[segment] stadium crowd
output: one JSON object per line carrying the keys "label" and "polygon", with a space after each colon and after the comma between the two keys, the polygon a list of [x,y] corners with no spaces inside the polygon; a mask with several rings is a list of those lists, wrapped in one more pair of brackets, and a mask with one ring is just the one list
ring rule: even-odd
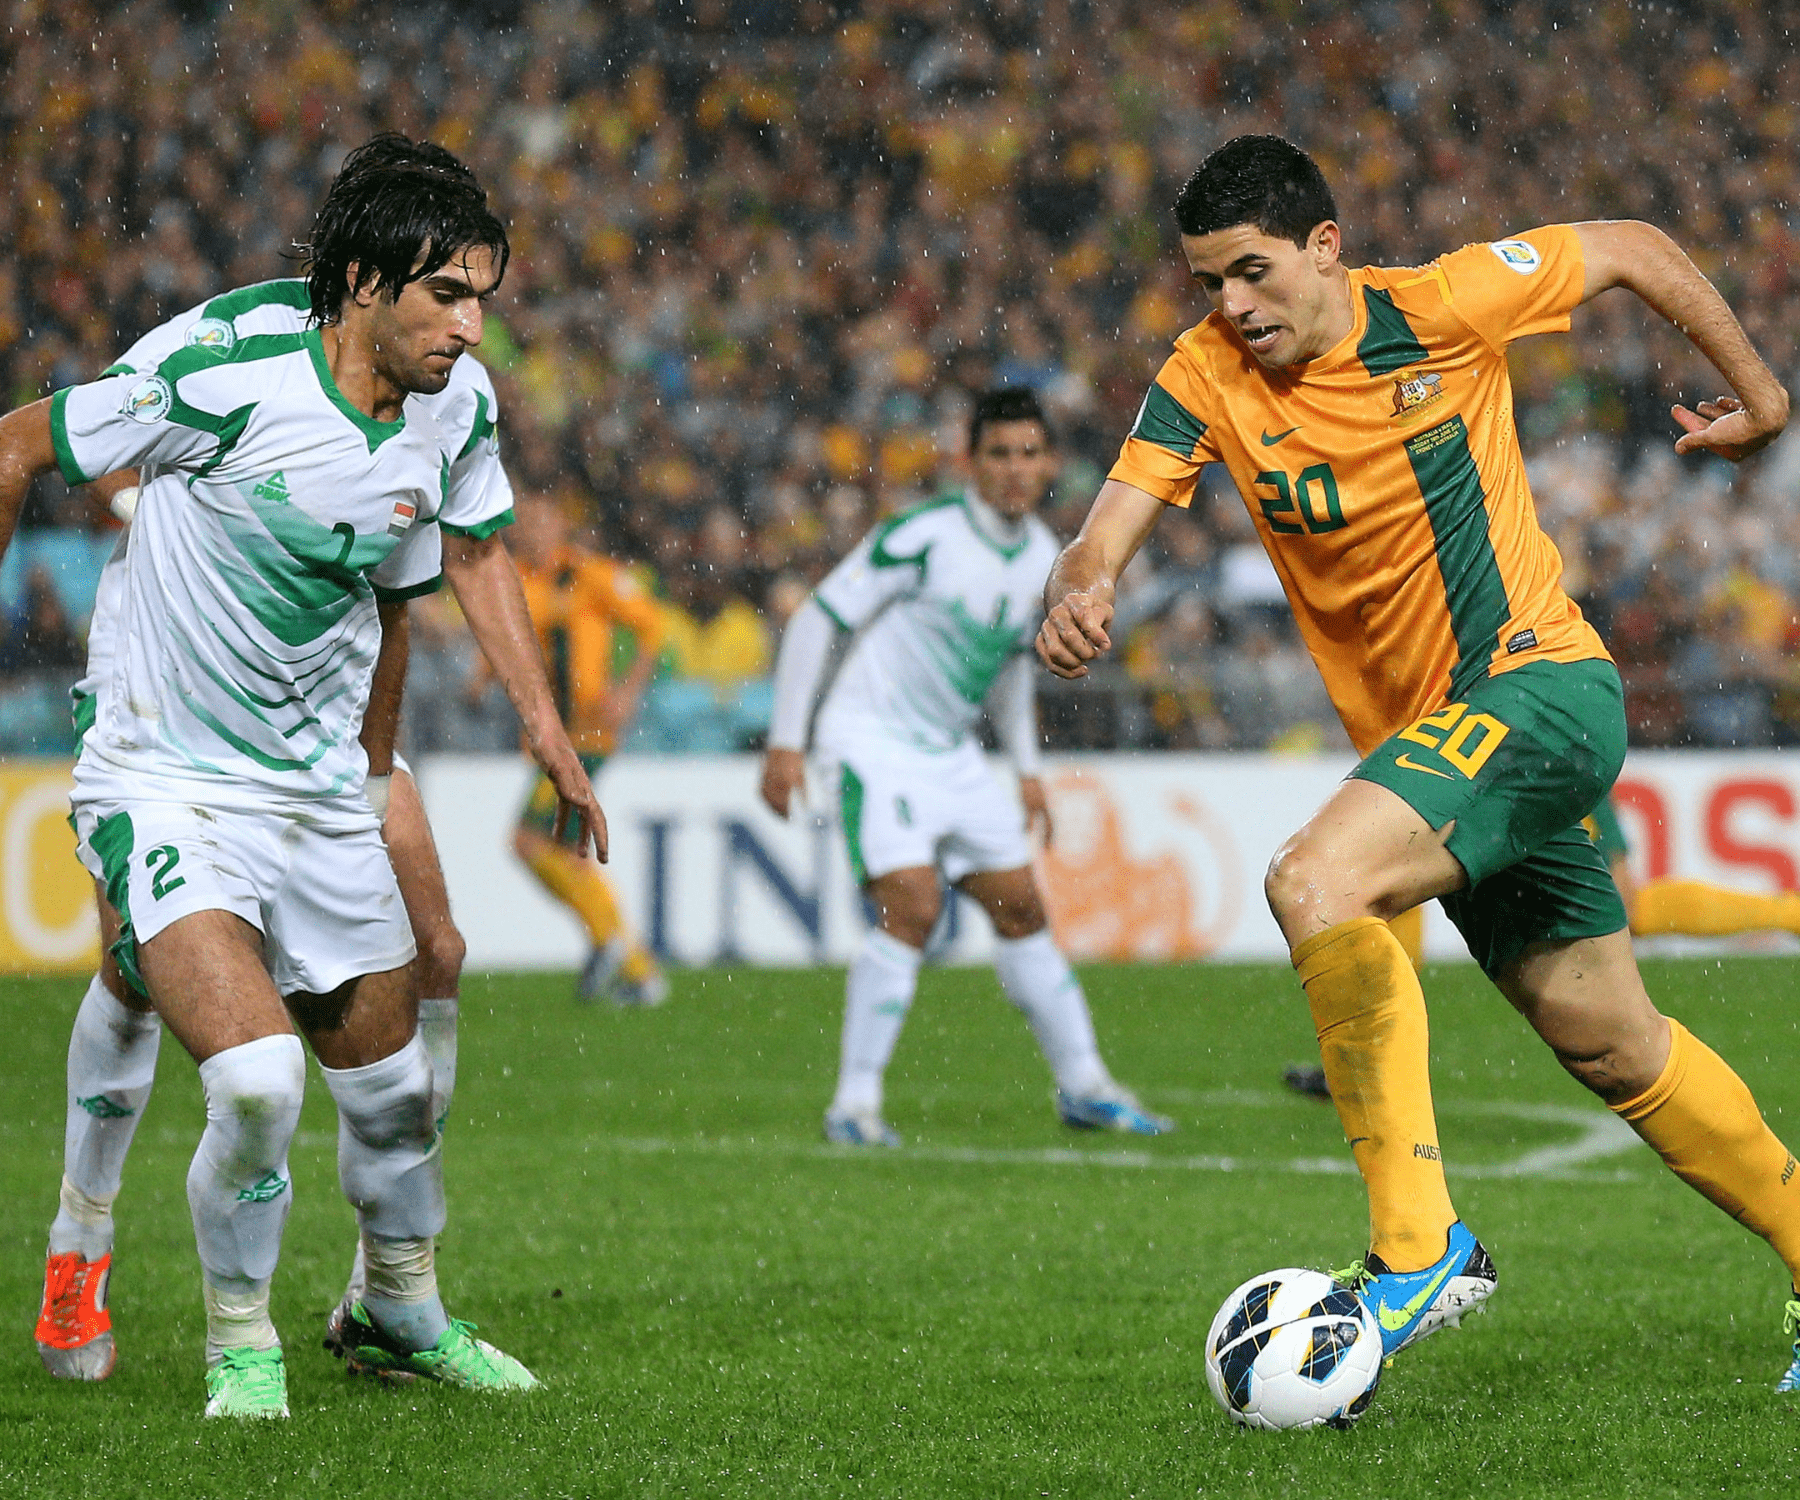
{"label": "stadium crowd", "polygon": [[[1351,262],[1411,263],[1464,242],[1559,219],[1636,216],[1662,224],[1717,281],[1778,371],[1800,366],[1800,4],[1481,3],[1477,0],[1158,4],[1121,0],[558,0],[377,7],[348,0],[136,0],[125,6],[7,0],[0,92],[0,380],[14,405],[99,373],[142,329],[220,289],[292,272],[291,248],[343,152],[380,128],[438,139],[471,161],[509,222],[516,254],[479,354],[499,386],[506,460],[517,487],[562,497],[602,549],[635,562],[670,618],[668,661],[632,743],[675,751],[753,745],[768,721],[767,672],[783,620],[869,523],[956,483],[969,393],[998,382],[1033,385],[1055,416],[1067,459],[1048,518],[1065,533],[1077,525],[1172,338],[1202,310],[1176,253],[1169,202],[1204,151],[1237,132],[1276,129],[1315,152],[1339,192]],[[1579,312],[1574,336],[1522,344],[1513,357],[1519,416],[1542,516],[1564,552],[1570,586],[1619,656],[1639,744],[1757,745],[1800,741],[1800,442],[1791,437],[1739,472],[1672,458],[1667,404],[1716,394],[1684,340],[1619,297]],[[1191,515],[1171,518],[1126,582],[1122,663],[1090,684],[1045,692],[1052,744],[1300,749],[1344,743],[1241,507],[1229,490],[1205,488]],[[112,527],[87,497],[41,481],[0,580],[0,748],[67,748],[66,695]],[[505,750],[517,742],[503,701],[471,675],[472,647],[449,602],[417,606],[411,748]]]}

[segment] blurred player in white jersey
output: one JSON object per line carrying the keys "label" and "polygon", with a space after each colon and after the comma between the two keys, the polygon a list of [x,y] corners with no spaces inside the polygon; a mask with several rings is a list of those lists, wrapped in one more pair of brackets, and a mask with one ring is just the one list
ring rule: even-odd
{"label": "blurred player in white jersey", "polygon": [[206,1291],[208,1415],[286,1416],[285,1366],[269,1314],[269,1290],[291,1194],[286,1162],[305,1074],[298,1024],[318,1056],[340,1114],[340,1181],[357,1210],[368,1275],[345,1345],[362,1366],[490,1390],[529,1388],[531,1373],[444,1314],[432,1251],[445,1214],[430,1060],[416,1032],[412,932],[364,783],[369,765],[359,739],[381,637],[377,592],[404,597],[448,571],[478,639],[522,707],[532,742],[567,806],[603,848],[605,823],[555,710],[488,490],[451,489],[450,470],[479,446],[416,397],[443,394],[463,349],[480,342],[483,304],[505,273],[507,238],[472,174],[442,150],[381,136],[350,156],[314,222],[306,289],[311,317],[305,331],[236,335],[230,297],[147,372],[125,369],[0,418],[0,544],[8,542],[30,477],[54,464],[71,484],[135,468],[142,488],[126,552],[111,659],[81,743],[73,800],[80,852],[120,921],[113,956],[200,1065],[209,1119],[187,1179]]}
{"label": "blurred player in white jersey", "polygon": [[[1041,587],[1059,547],[1035,514],[1056,472],[1049,425],[1030,390],[1008,388],[979,397],[969,426],[973,482],[964,492],[915,509],[878,526],[826,579],[787,625],[776,668],[776,707],[761,781],[762,798],[782,817],[805,782],[808,737],[823,773],[837,788],[851,866],[878,915],[849,971],[839,1079],[824,1125],[827,1139],[845,1145],[900,1145],[882,1116],[883,1076],[913,997],[926,941],[940,913],[942,880],[981,904],[997,932],[996,967],[1003,989],[1028,1020],[1055,1078],[1057,1110],[1068,1125],[1155,1135],[1173,1128],[1113,1080],[1100,1056],[1080,983],[1053,941],[1032,867],[1027,818],[1050,834],[1050,816],[1040,775],[1031,643]],[[985,706],[1021,779],[1016,800],[989,768],[974,730]]]}

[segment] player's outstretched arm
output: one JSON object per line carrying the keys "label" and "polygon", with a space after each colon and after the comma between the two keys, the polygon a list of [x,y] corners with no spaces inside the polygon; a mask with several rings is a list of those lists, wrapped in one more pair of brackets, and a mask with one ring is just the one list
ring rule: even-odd
{"label": "player's outstretched arm", "polygon": [[1108,479],[1103,485],[1077,538],[1060,554],[1049,575],[1044,594],[1047,617],[1037,637],[1037,653],[1051,671],[1069,680],[1086,676],[1088,663],[1111,647],[1107,629],[1113,615],[1114,592],[1118,578],[1151,532],[1165,505],[1150,493],[1118,480]]}
{"label": "player's outstretched arm", "polygon": [[42,400],[12,411],[0,419],[0,557],[10,544],[30,484],[37,475],[55,466],[56,458],[50,418],[50,400]]}
{"label": "player's outstretched arm", "polygon": [[591,846],[602,863],[607,859],[607,826],[589,778],[561,722],[515,565],[497,533],[481,539],[447,533],[444,538],[444,570],[478,643],[520,717],[530,751],[554,786],[560,802],[554,830],[560,838],[571,816],[579,820],[578,854]]}
{"label": "player's outstretched arm", "polygon": [[1788,393],[1757,352],[1725,300],[1674,241],[1655,226],[1638,221],[1594,221],[1574,225],[1586,263],[1583,303],[1614,287],[1626,287],[1685,334],[1723,376],[1734,395],[1698,404],[1694,411],[1677,404],[1671,414],[1685,432],[1676,442],[1677,453],[1709,451],[1737,462],[1772,442],[1786,426],[1790,408]]}

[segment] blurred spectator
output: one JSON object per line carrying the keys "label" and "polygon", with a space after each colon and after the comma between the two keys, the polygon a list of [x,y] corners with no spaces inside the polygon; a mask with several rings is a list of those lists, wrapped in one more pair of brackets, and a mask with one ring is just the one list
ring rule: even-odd
{"label": "blurred spectator", "polygon": [[[1073,532],[1173,337],[1204,310],[1177,256],[1167,204],[1202,154],[1234,133],[1275,129],[1315,151],[1340,194],[1351,259],[1407,264],[1458,243],[1565,218],[1641,216],[1667,227],[1721,286],[1778,370],[1800,365],[1800,157],[1793,149],[1800,70],[1800,0],[1634,7],[1331,0],[1159,6],[1135,1],[806,0],[738,5],[659,0],[363,7],[333,3],[3,0],[0,390],[15,405],[97,373],[146,328],[215,290],[294,271],[285,258],[343,152],[379,128],[429,136],[466,155],[510,223],[516,254],[480,351],[498,383],[507,459],[524,484],[569,495],[602,523],[614,551],[658,572],[675,621],[677,671],[655,694],[698,683],[737,702],[767,664],[768,617],[878,518],[955,483],[965,394],[1001,378],[1039,388],[1061,430],[1066,468],[1048,518]],[[1570,585],[1620,649],[1637,736],[1650,743],[1799,735],[1800,432],[1730,479],[1667,455],[1669,400],[1713,396],[1717,382],[1681,337],[1623,296],[1578,311],[1575,338],[1524,341],[1513,354],[1518,416],[1546,526],[1566,553]],[[1316,718],[1270,663],[1312,682],[1238,501],[1209,481],[1192,519],[1171,517],[1129,600],[1152,676],[1201,639],[1209,704],[1121,668],[1081,689],[1106,709],[1064,716],[1093,742],[1262,744]],[[467,642],[450,604],[422,608],[410,729],[415,748],[504,748],[511,726],[500,704],[463,705]],[[86,503],[50,479],[33,492],[25,536],[95,529]],[[66,616],[81,620],[93,571],[83,550],[47,550]],[[26,568],[0,570],[0,612],[22,611]],[[1767,593],[1721,583],[1747,571]]]}

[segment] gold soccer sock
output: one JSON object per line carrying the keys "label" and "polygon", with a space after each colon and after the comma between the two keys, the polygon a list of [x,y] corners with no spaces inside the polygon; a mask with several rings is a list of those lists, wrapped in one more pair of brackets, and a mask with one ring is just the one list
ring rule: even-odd
{"label": "gold soccer sock", "polygon": [[1612,1107],[1681,1179],[1727,1213],[1770,1242],[1800,1287],[1800,1181],[1795,1159],[1765,1123],[1748,1088],[1716,1053],[1671,1019],[1671,1048],[1668,1062],[1652,1087],[1632,1100]]}
{"label": "gold soccer sock", "polygon": [[1366,917],[1340,923],[1299,945],[1293,952],[1293,964],[1307,993],[1318,1036],[1326,1080],[1369,1194],[1372,1250],[1394,1271],[1423,1269],[1443,1254],[1455,1216],[1444,1177],[1430,1092],[1427,1018],[1422,990],[1400,942],[1380,918]]}
{"label": "gold soccer sock", "polygon": [[1416,974],[1422,970],[1424,962],[1423,942],[1424,908],[1421,904],[1388,920],[1387,925],[1401,945]]}
{"label": "gold soccer sock", "polygon": [[528,861],[529,867],[548,891],[577,914],[583,923],[594,947],[603,946],[619,934],[624,924],[611,885],[594,862],[554,844],[535,850]]}
{"label": "gold soccer sock", "polygon": [[1696,881],[1658,880],[1641,887],[1636,900],[1631,929],[1635,935],[1676,935],[1713,936],[1755,931],[1784,931],[1800,933],[1800,894],[1768,895],[1731,889]]}

